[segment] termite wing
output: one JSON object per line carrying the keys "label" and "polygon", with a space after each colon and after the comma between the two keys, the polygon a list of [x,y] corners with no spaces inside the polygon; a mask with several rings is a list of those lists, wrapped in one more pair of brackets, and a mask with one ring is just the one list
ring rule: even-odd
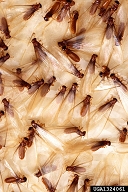
{"label": "termite wing", "polygon": [[[68,120],[69,116],[68,116],[70,111],[74,106],[75,105],[75,101],[76,93],[78,85],[77,83],[73,83],[72,86],[69,91],[63,102],[63,104],[61,106],[60,111],[57,116],[57,118],[58,124],[62,124],[61,125]],[[65,113],[65,116],[62,114]]]}
{"label": "termite wing", "polygon": [[76,174],[74,174],[74,178],[71,183],[67,191],[65,192],[74,192],[78,191],[78,186],[79,176]]}
{"label": "termite wing", "polygon": [[56,95],[52,101],[48,104],[43,111],[43,116],[46,120],[47,122],[48,120],[48,124],[51,124],[51,122],[53,126],[54,122],[54,118],[55,119],[57,114],[58,114],[60,108],[63,103],[63,102],[67,88],[65,85],[63,85],[60,90]]}
{"label": "termite wing", "polygon": [[36,132],[44,141],[45,143],[46,141],[46,145],[48,145],[53,151],[56,150],[54,151],[58,150],[62,151],[64,150],[64,146],[62,142],[54,135],[47,130],[43,127],[38,124],[33,120],[32,120],[31,124],[33,128],[34,128]]}

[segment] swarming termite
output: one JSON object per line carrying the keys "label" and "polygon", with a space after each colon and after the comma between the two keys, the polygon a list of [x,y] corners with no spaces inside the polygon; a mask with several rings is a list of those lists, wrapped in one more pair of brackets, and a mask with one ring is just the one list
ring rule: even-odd
{"label": "swarming termite", "polygon": [[70,88],[67,98],[68,96],[68,101],[71,103],[73,103],[75,99],[76,92],[78,85],[77,83],[73,83],[71,89]]}
{"label": "swarming termite", "polygon": [[52,76],[48,81],[46,84],[45,82],[41,90],[41,96],[44,97],[50,90],[50,88],[56,80],[56,77]]}
{"label": "swarming termite", "polygon": [[13,117],[14,117],[14,113],[13,108],[9,101],[5,98],[3,99],[2,100],[2,101],[4,105],[5,112],[6,112]]}
{"label": "swarming termite", "polygon": [[20,177],[16,176],[18,177],[9,177],[4,180],[6,183],[23,183],[27,181],[27,178],[25,177]]}
{"label": "swarming termite", "polygon": [[72,34],[75,34],[76,32],[76,26],[79,15],[78,11],[76,10],[75,10],[71,13],[70,20],[70,29]]}
{"label": "swarming termite", "polygon": [[71,184],[70,185],[70,186],[66,192],[71,192],[72,191],[73,192],[78,191],[78,183],[79,177],[76,173],[74,176],[74,178]]}
{"label": "swarming termite", "polygon": [[63,21],[63,20],[66,16],[68,12],[69,10],[70,12],[70,8],[75,5],[75,2],[72,0],[67,0],[63,5],[61,9],[59,10],[56,20],[59,22]]}
{"label": "swarming termite", "polygon": [[107,110],[108,110],[108,109],[113,107],[117,101],[116,97],[115,99],[114,97],[113,99],[104,104],[98,108],[98,111],[103,112]]}
{"label": "swarming termite", "polygon": [[2,38],[0,36],[0,48],[2,48],[5,52],[8,48],[8,47],[4,42]]}
{"label": "swarming termite", "polygon": [[28,138],[26,137],[24,137],[20,144],[18,148],[18,151],[19,157],[21,160],[24,159],[27,145],[28,145]]}
{"label": "swarming termite", "polygon": [[118,46],[119,46],[122,40],[124,33],[125,29],[125,25],[124,22],[120,22],[118,29],[118,31],[116,33],[115,45]]}
{"label": "swarming termite", "polygon": [[[6,55],[5,56],[0,57],[0,63],[2,63],[3,64],[5,61],[8,60],[10,57],[9,53],[6,53]],[[0,65],[2,65],[0,64]]]}
{"label": "swarming termite", "polygon": [[23,18],[25,20],[27,20],[31,18],[33,14],[41,8],[42,8],[42,5],[40,3],[36,3],[36,4],[31,5],[30,9],[29,7],[28,9],[24,15]]}
{"label": "swarming termite", "polygon": [[8,39],[11,37],[10,32],[8,28],[8,24],[6,18],[4,17],[1,18],[1,24],[0,29],[5,35],[7,40]]}
{"label": "swarming termite", "polygon": [[84,117],[87,113],[89,111],[91,98],[93,98],[89,95],[87,95],[85,99],[83,101],[83,105],[80,112],[81,117]]}
{"label": "swarming termite", "polygon": [[112,35],[113,37],[114,23],[114,22],[112,17],[109,17],[107,22],[107,26],[105,32],[106,36],[106,40],[107,38],[108,40],[111,39]]}
{"label": "swarming termite", "polygon": [[49,192],[55,192],[56,191],[56,187],[52,185],[52,184],[47,178],[43,177],[42,176],[42,181],[46,188]]}
{"label": "swarming termite", "polygon": [[23,91],[25,87],[29,90],[31,87],[31,85],[27,82],[20,78],[16,78],[18,79],[13,80],[13,82],[16,86],[17,87],[18,87],[20,91]]}
{"label": "swarming termite", "polygon": [[0,71],[0,96],[3,95],[4,89],[3,81],[1,75],[2,77],[2,73]]}
{"label": "swarming termite", "polygon": [[126,84],[125,86],[123,82],[121,82],[121,81],[113,72],[110,76],[110,77],[113,81],[115,85],[120,86],[124,91],[128,91],[128,87],[127,89]]}
{"label": "swarming termite", "polygon": [[87,131],[82,131],[77,127],[72,127],[70,128],[66,128],[64,129],[64,133],[68,134],[75,133],[79,135],[80,136],[85,136],[86,132]]}
{"label": "swarming termite", "polygon": [[106,10],[108,7],[112,0],[105,0],[102,5],[100,9],[100,11],[98,15],[102,17],[106,11]]}
{"label": "swarming termite", "polygon": [[27,144],[27,147],[31,147],[33,143],[33,140],[35,136],[35,131],[33,127],[29,127],[28,132],[29,130],[29,133],[27,137],[28,140],[26,144]]}
{"label": "swarming termite", "polygon": [[97,151],[98,149],[103,148],[108,145],[109,147],[111,144],[111,142],[106,140],[102,140],[104,141],[98,141],[93,145],[91,147],[92,152],[93,151]]}
{"label": "swarming termite", "polygon": [[110,17],[111,17],[113,13],[117,10],[120,4],[119,1],[115,1],[113,5],[109,8],[108,9],[103,15],[102,17],[104,22],[106,22],[109,18]]}
{"label": "swarming termite", "polygon": [[92,3],[90,10],[90,14],[93,15],[95,14],[100,5],[101,1],[102,0],[95,0],[94,3]]}
{"label": "swarming termite", "polygon": [[73,51],[68,48],[67,47],[64,41],[60,42],[58,42],[58,46],[61,47],[61,48],[68,56],[69,57],[74,61],[77,62],[81,61],[80,60],[79,56],[73,52]]}
{"label": "swarming termite", "polygon": [[31,88],[28,89],[28,93],[31,94],[35,93],[35,91],[39,89],[44,83],[44,80],[42,79],[40,80],[39,80],[31,84]]}

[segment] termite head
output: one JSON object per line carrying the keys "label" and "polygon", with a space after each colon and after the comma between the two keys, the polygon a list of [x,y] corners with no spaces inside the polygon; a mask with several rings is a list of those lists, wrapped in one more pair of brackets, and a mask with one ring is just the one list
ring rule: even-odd
{"label": "termite head", "polygon": [[109,17],[107,23],[109,26],[113,26],[114,25],[114,21],[113,17]]}
{"label": "termite head", "polygon": [[39,2],[37,9],[42,8],[42,6]]}
{"label": "termite head", "polygon": [[22,69],[21,68],[17,68],[16,71],[16,72],[19,76],[22,72]]}
{"label": "termite head", "polygon": [[127,129],[125,128],[123,128],[123,134],[126,135],[127,133]]}
{"label": "termite head", "polygon": [[113,104],[115,104],[118,100],[116,98],[112,98],[114,99],[110,102]]}
{"label": "termite head", "polygon": [[73,12],[73,16],[75,20],[77,20],[79,16],[79,14],[77,10],[74,10]]}
{"label": "termite head", "polygon": [[72,91],[76,91],[76,90],[78,86],[78,84],[77,83],[73,83],[72,85],[72,89],[71,87]]}
{"label": "termite head", "polygon": [[111,142],[109,141],[105,141],[105,145],[106,145],[110,146],[111,144]]}
{"label": "termite head", "polygon": [[28,131],[32,131],[33,129],[33,127],[29,127],[28,130]]}
{"label": "termite head", "polygon": [[58,42],[58,46],[62,48],[63,51],[67,49],[67,47],[65,43],[64,42],[63,40],[62,42]]}
{"label": "termite head", "polygon": [[0,110],[0,118],[4,115],[4,111],[2,110]]}
{"label": "termite head", "polygon": [[114,73],[113,72],[110,76],[111,79],[116,80],[116,77]]}
{"label": "termite head", "polygon": [[35,176],[39,178],[40,176],[41,178],[42,174],[40,170],[38,172],[34,174]]}
{"label": "termite head", "polygon": [[34,120],[32,120],[31,123],[32,127],[36,128],[36,124]]}
{"label": "termite head", "polygon": [[3,104],[7,106],[9,105],[9,103],[5,97],[4,99],[2,99]]}
{"label": "termite head", "polygon": [[25,177],[21,178],[19,180],[20,183],[23,183],[27,181],[27,178]]}

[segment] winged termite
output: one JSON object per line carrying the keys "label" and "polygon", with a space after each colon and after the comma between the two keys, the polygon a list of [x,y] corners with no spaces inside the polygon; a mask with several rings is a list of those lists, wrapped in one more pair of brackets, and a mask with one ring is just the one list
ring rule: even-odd
{"label": "winged termite", "polygon": [[23,91],[25,87],[29,90],[30,88],[31,90],[31,85],[27,82],[20,78],[16,78],[18,79],[13,80],[13,82],[16,86],[17,88],[18,86],[19,91]]}
{"label": "winged termite", "polygon": [[2,73],[0,71],[0,96],[3,95],[4,89],[3,81],[1,75],[2,77]]}
{"label": "winged termite", "polygon": [[50,90],[50,88],[56,80],[56,77],[52,76],[48,81],[49,82],[45,83],[44,84],[42,87],[41,92],[41,96],[44,97]]}
{"label": "winged termite", "polygon": [[12,36],[10,36],[10,32],[8,26],[7,19],[4,17],[1,18],[1,24],[0,29],[5,35],[7,40],[8,39]]}
{"label": "winged termite", "polygon": [[39,80],[31,84],[31,86],[28,90],[28,93],[31,94],[35,93],[35,91],[36,91],[44,84],[44,80],[42,79],[40,80]]}
{"label": "winged termite", "polygon": [[118,8],[120,4],[119,1],[115,1],[111,7],[107,9],[105,13],[104,13],[102,17],[104,22],[106,22],[109,18],[110,17],[112,16],[115,11],[117,11]]}
{"label": "winged termite", "polygon": [[97,151],[98,149],[106,147],[107,145],[110,146],[111,144],[111,142],[106,140],[102,140],[104,141],[98,141],[93,145],[91,147],[92,152],[93,151]]}
{"label": "winged termite", "polygon": [[42,5],[39,3],[37,3],[29,6],[31,7],[29,8],[28,9],[25,14],[24,13],[23,19],[26,20],[30,19],[36,11],[38,11],[41,7],[42,9]]}
{"label": "winged termite", "polygon": [[90,106],[90,102],[92,97],[89,95],[87,95],[85,99],[83,101],[83,105],[80,112],[80,115],[83,117],[86,115],[89,110]]}
{"label": "winged termite", "polygon": [[70,30],[72,34],[75,34],[76,32],[76,26],[79,15],[78,11],[76,10],[75,10],[71,13],[70,20]]}
{"label": "winged termite", "polygon": [[79,135],[80,136],[85,136],[86,132],[87,131],[82,131],[77,127],[72,127],[70,128],[66,128],[64,129],[64,133],[67,134],[75,133]]}
{"label": "winged termite", "polygon": [[125,29],[125,25],[124,22],[120,22],[117,33],[116,32],[116,36],[115,45],[118,46],[119,46],[122,40],[124,33]]}
{"label": "winged termite", "polygon": [[[65,122],[68,117],[68,115],[70,111],[74,106],[75,104],[75,100],[76,92],[78,85],[77,83],[73,83],[72,86],[69,91],[63,102],[62,106],[61,106],[59,114],[57,115],[58,123],[63,122]],[[64,118],[63,114],[65,110],[65,116]]]}
{"label": "winged termite", "polygon": [[98,110],[98,111],[103,112],[114,106],[117,101],[116,97],[115,99],[114,97],[113,99],[99,107]]}
{"label": "winged termite", "polygon": [[108,40],[112,38],[113,37],[114,23],[113,18],[111,17],[109,17],[107,22],[107,26],[105,32],[106,36],[106,40],[107,38]]}
{"label": "winged termite", "polygon": [[128,91],[128,90],[125,84],[122,82],[121,81],[113,72],[110,76],[111,79],[113,80],[114,84],[120,86],[124,91]]}
{"label": "winged termite", "polygon": [[52,186],[52,184],[47,178],[43,177],[42,176],[42,181],[46,188],[48,192],[55,192],[56,191],[56,187]]}
{"label": "winged termite", "polygon": [[75,2],[72,0],[67,0],[62,6],[62,8],[58,11],[56,19],[58,22],[62,22],[63,20],[66,16],[68,12],[69,12],[71,7],[75,5]]}
{"label": "winged termite", "polygon": [[78,191],[78,185],[79,177],[76,173],[74,176],[74,178],[71,184],[70,185],[70,186],[66,192],[73,192]]}
{"label": "winged termite", "polygon": [[2,101],[4,105],[5,112],[9,114],[10,116],[14,117],[14,114],[13,107],[10,103],[5,97],[3,100],[2,98]]}
{"label": "winged termite", "polygon": [[24,159],[27,145],[28,145],[28,138],[26,137],[24,137],[21,142],[19,146],[18,147],[18,151],[19,157],[21,160]]}
{"label": "winged termite", "polygon": [[90,93],[91,91],[91,87],[93,79],[93,75],[95,74],[95,70],[96,60],[98,56],[97,54],[93,54],[91,57],[91,58],[88,64],[84,74],[84,77],[81,83],[82,93],[84,96],[87,92]]}
{"label": "winged termite", "polygon": [[9,53],[6,53],[6,55],[0,57],[0,66],[7,60],[11,57],[10,56]]}
{"label": "winged termite", "polygon": [[84,167],[78,166],[67,166],[66,169],[66,171],[69,171],[74,172],[79,174],[84,173],[85,173],[86,169]]}
{"label": "winged termite", "polygon": [[29,132],[27,138],[28,139],[27,144],[26,142],[27,147],[31,147],[33,143],[33,140],[35,136],[35,131],[33,127],[29,127],[28,132]]}
{"label": "winged termite", "polygon": [[67,55],[69,57],[74,61],[77,62],[81,61],[80,60],[79,56],[71,50],[67,48],[63,40],[62,42],[58,42],[58,46],[61,47],[61,48]]}
{"label": "winged termite", "polygon": [[59,90],[59,94],[58,92],[55,97],[48,105],[48,107],[47,105],[45,110],[44,108],[44,112],[43,116],[46,120],[47,117],[48,121],[49,124],[54,122],[55,117],[56,117],[63,102],[67,87],[64,85],[63,85],[60,91]]}
{"label": "winged termite", "polygon": [[100,11],[98,15],[102,17],[106,11],[106,10],[111,2],[113,0],[105,0],[100,8]]}
{"label": "winged termite", "polygon": [[90,14],[93,15],[95,14],[100,5],[101,1],[102,0],[95,0],[94,3],[92,3],[90,10]]}
{"label": "winged termite", "polygon": [[32,127],[36,130],[37,134],[47,143],[45,144],[50,144],[53,150],[53,148],[55,148],[60,150],[62,151],[65,149],[63,149],[64,147],[61,141],[59,141],[59,139],[51,133],[39,125],[40,124],[35,123],[34,119],[31,123]]}
{"label": "winged termite", "polygon": [[8,48],[8,47],[4,42],[2,38],[0,36],[0,48],[2,48],[5,52]]}

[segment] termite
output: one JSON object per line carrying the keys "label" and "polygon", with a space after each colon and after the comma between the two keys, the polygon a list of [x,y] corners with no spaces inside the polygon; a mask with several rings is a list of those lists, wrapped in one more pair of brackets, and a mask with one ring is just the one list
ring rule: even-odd
{"label": "termite", "polygon": [[4,180],[6,183],[23,183],[27,181],[27,178],[25,177],[20,177],[16,176],[18,177],[9,177]]}
{"label": "termite", "polygon": [[73,51],[66,47],[65,43],[64,42],[63,40],[62,42],[58,42],[58,46],[61,47],[61,48],[67,55],[69,57],[74,61],[77,62],[81,61],[80,60],[79,56],[73,52]]}
{"label": "termite", "polygon": [[39,80],[31,84],[31,88],[28,89],[28,93],[31,94],[35,93],[35,91],[39,89],[44,83],[44,80],[42,79],[40,80]]}
{"label": "termite", "polygon": [[98,111],[103,112],[107,110],[108,110],[108,109],[113,107],[117,101],[116,97],[115,99],[114,97],[113,99],[104,104],[98,108]]}
{"label": "termite", "polygon": [[0,46],[5,52],[8,48],[8,47],[4,42],[0,36]]}
{"label": "termite", "polygon": [[56,98],[55,98],[57,103],[60,103],[64,97],[64,96],[67,88],[64,84],[61,89],[57,95],[56,94]]}
{"label": "termite", "polygon": [[83,105],[80,112],[81,117],[84,117],[87,113],[89,111],[91,98],[93,98],[89,95],[87,95],[85,99],[83,101]]}
{"label": "termite", "polygon": [[63,21],[63,20],[66,16],[68,11],[70,11],[70,8],[75,5],[75,2],[72,0],[67,0],[65,4],[64,2],[64,4],[58,13],[56,20],[59,22]]}
{"label": "termite", "polygon": [[18,148],[18,151],[19,157],[21,160],[24,159],[27,145],[28,145],[28,140],[30,140],[26,137],[24,137],[20,144]]}
{"label": "termite", "polygon": [[29,130],[29,133],[27,137],[28,140],[26,144],[27,144],[27,147],[31,147],[33,143],[33,140],[35,136],[35,131],[33,127],[29,127],[28,132]]}
{"label": "termite", "polygon": [[41,96],[44,97],[50,90],[50,88],[56,80],[56,77],[52,76],[48,81],[48,82],[43,85],[41,92]]}
{"label": "termite", "polygon": [[52,184],[47,178],[43,177],[42,176],[42,181],[46,188],[49,192],[55,192],[56,190],[56,186],[55,188]]}
{"label": "termite", "polygon": [[90,14],[93,15],[95,14],[100,5],[101,1],[102,0],[95,0],[94,3],[92,3],[90,10]]}
{"label": "termite", "polygon": [[61,1],[56,1],[58,2],[55,2],[53,6],[51,8],[46,14],[44,18],[45,21],[49,21],[49,20],[59,9],[61,5]]}
{"label": "termite", "polygon": [[92,152],[93,151],[97,151],[98,149],[103,148],[108,145],[109,147],[111,144],[111,142],[106,140],[107,141],[103,140],[105,141],[98,141],[93,145],[91,147]]}
{"label": "termite", "polygon": [[66,171],[69,171],[74,172],[79,174],[86,171],[87,170],[83,167],[77,166],[67,166],[66,169]]}
{"label": "termite", "polygon": [[105,31],[106,37],[106,39],[109,39],[107,40],[111,39],[112,35],[113,37],[114,26],[114,22],[112,17],[109,17],[107,22],[107,26]]}
{"label": "termite", "polygon": [[6,38],[7,39],[11,38],[10,32],[8,28],[8,24],[6,18],[4,17],[1,18],[1,23],[0,30],[5,34]]}
{"label": "termite", "polygon": [[108,7],[112,0],[105,0],[102,5],[100,9],[100,11],[98,15],[102,17],[106,11],[106,10]]}
{"label": "termite", "polygon": [[99,56],[96,54],[94,54],[92,55],[87,67],[88,71],[90,74],[94,74],[95,70],[96,58]]}
{"label": "termite", "polygon": [[36,4],[31,5],[31,9],[30,7],[26,12],[23,17],[24,20],[27,20],[31,18],[33,14],[41,8],[42,8],[42,5],[40,3],[36,3]]}
{"label": "termite", "polygon": [[2,73],[0,71],[0,96],[3,95],[4,89],[3,81],[1,75],[2,77]]}
{"label": "termite", "polygon": [[117,33],[116,32],[116,36],[115,45],[118,46],[119,46],[122,40],[124,34],[125,28],[125,24],[122,22],[120,22]]}
{"label": "termite", "polygon": [[125,87],[127,86],[123,84],[125,83],[122,83],[120,79],[113,73],[110,75],[110,77],[113,81],[115,85],[117,85],[123,89],[124,91],[128,91],[127,87]]}
{"label": "termite", "polygon": [[[1,57],[0,58],[0,63],[4,63],[4,62],[10,58],[10,57],[9,53],[6,53],[6,55]],[[1,65],[2,64],[0,64],[0,65]]]}
{"label": "termite", "polygon": [[31,87],[31,85],[27,82],[20,78],[18,79],[13,80],[13,82],[16,86],[17,87],[18,87],[20,91],[23,91],[25,87],[29,90]]}
{"label": "termite", "polygon": [[119,130],[120,133],[119,140],[121,143],[124,142],[125,142],[127,134],[127,132],[128,132],[126,128],[121,129],[123,130]]}
{"label": "termite", "polygon": [[9,101],[5,98],[3,99],[2,100],[2,101],[4,105],[5,112],[6,112],[13,117],[14,117],[14,113],[13,108]]}
{"label": "termite", "polygon": [[70,29],[72,34],[75,34],[76,32],[76,26],[79,15],[78,11],[76,10],[75,10],[71,13],[70,20]]}
{"label": "termite", "polygon": [[78,183],[79,177],[76,173],[74,176],[74,178],[71,184],[70,185],[70,186],[67,191],[67,192],[71,192],[72,191],[73,192],[78,191]]}
{"label": "termite", "polygon": [[64,133],[68,134],[75,133],[79,135],[80,136],[85,136],[86,132],[87,131],[82,131],[77,127],[72,127],[70,128],[66,128],[64,129]]}
{"label": "termite", "polygon": [[20,74],[21,76],[22,70],[21,68],[17,68],[16,70],[16,74],[19,76]]}
{"label": "termite", "polygon": [[106,22],[109,18],[110,17],[111,17],[113,13],[117,10],[120,4],[119,1],[115,1],[113,5],[104,13],[102,17],[104,22]]}
{"label": "termite", "polygon": [[73,83],[71,89],[69,91],[68,96],[68,100],[70,103],[74,102],[75,98],[76,92],[78,85],[77,83]]}

